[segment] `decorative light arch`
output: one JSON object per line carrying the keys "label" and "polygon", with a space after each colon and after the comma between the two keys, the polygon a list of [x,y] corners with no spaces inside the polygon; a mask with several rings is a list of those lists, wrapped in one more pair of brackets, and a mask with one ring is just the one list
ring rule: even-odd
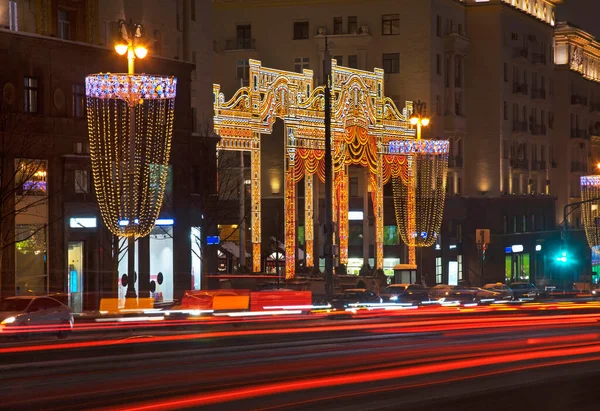
{"label": "decorative light arch", "polygon": [[[227,102],[218,85],[214,85],[214,132],[221,135],[218,150],[251,151],[251,172],[253,271],[258,272],[261,268],[261,233],[260,152],[261,134],[271,134],[276,118],[284,120],[285,138],[285,181],[284,185],[286,277],[293,278],[295,273],[296,225],[296,184],[304,178],[305,188],[305,222],[306,266],[313,265],[314,229],[312,222],[314,217],[313,183],[315,174],[323,183],[325,179],[324,155],[325,139],[324,110],[324,87],[314,87],[313,71],[305,69],[302,74],[262,67],[260,61],[249,60],[249,86],[240,88]],[[333,59],[331,80],[332,110],[331,122],[333,159],[333,217],[338,223],[339,263],[348,263],[348,165],[361,165],[369,169],[372,198],[375,216],[376,268],[383,268],[383,187],[391,178],[408,177],[407,165],[413,153],[400,150],[407,142],[414,141],[416,134],[408,119],[412,111],[412,103],[408,102],[401,113],[393,101],[384,95],[384,70],[376,69],[370,72],[339,66]],[[448,141],[438,141],[432,148],[436,153],[448,155]],[[410,261],[414,262],[414,247],[410,246]]]}

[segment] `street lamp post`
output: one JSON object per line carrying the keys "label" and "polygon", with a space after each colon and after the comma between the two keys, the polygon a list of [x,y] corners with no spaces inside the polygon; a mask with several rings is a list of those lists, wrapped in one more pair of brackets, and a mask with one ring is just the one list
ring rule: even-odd
{"label": "street lamp post", "polygon": [[331,95],[330,88],[331,66],[331,58],[329,53],[327,36],[325,39],[325,69],[324,78],[325,88],[324,92],[325,106],[324,114],[325,128],[325,151],[324,155],[325,171],[325,225],[324,229],[325,237],[324,246],[325,268],[325,284],[327,300],[330,301],[333,295],[333,244],[332,197],[332,171],[333,167],[331,149]]}
{"label": "street lamp post", "polygon": [[420,140],[421,138],[422,127],[426,127],[430,124],[430,119],[427,115],[426,104],[427,103],[419,101],[413,103],[413,113],[410,118],[410,123],[414,126],[416,126],[417,134],[417,140]]}
{"label": "street lamp post", "polygon": [[[130,208],[128,223],[129,228],[128,243],[128,267],[129,279],[126,298],[136,298],[135,285],[135,242],[136,238],[135,233],[135,215],[134,211],[135,205],[134,197],[135,187],[135,141],[136,127],[135,123],[136,115],[136,108],[134,103],[130,109],[129,132],[129,153],[130,157],[129,172],[129,182],[130,186],[129,201],[129,210]],[[133,76],[136,57],[142,59],[147,56],[148,50],[142,42],[143,33],[143,26],[139,24],[128,23],[124,20],[120,20],[118,23],[120,38],[115,45],[115,51],[120,55],[127,55],[128,63],[128,74]]]}

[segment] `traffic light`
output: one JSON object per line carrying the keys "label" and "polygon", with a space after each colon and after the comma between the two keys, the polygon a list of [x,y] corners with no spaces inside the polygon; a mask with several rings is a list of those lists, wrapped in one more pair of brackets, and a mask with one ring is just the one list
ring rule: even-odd
{"label": "traffic light", "polygon": [[560,253],[559,254],[556,258],[556,261],[560,263],[567,263],[568,261],[568,256],[566,251],[564,251]]}

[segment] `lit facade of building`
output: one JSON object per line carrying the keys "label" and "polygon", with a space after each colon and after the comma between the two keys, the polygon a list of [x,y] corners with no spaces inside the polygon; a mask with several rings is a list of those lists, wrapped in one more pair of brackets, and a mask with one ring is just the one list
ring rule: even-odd
{"label": "lit facade of building", "polygon": [[[31,136],[37,137],[48,148],[34,158],[43,163],[43,175],[31,183],[40,189],[16,199],[27,206],[16,207],[14,223],[3,221],[3,230],[14,230],[16,243],[4,246],[2,260],[1,295],[54,293],[77,310],[98,308],[99,298],[124,292],[117,283],[116,270],[121,274],[127,269],[113,257],[112,239],[102,222],[96,203],[90,169],[88,135],[85,117],[85,78],[89,73],[126,71],[127,62],[113,51],[113,35],[117,20],[127,18],[144,25],[150,51],[148,57],[136,62],[136,71],[174,75],[178,80],[174,130],[168,183],[159,224],[149,236],[139,240],[137,269],[141,295],[147,294],[150,280],[156,280],[160,271],[165,281],[157,286],[157,294],[166,300],[180,297],[185,290],[200,287],[200,266],[193,240],[202,215],[192,197],[202,184],[194,180],[193,163],[202,161],[205,148],[194,131],[198,120],[212,113],[210,62],[212,46],[209,41],[195,41],[192,49],[189,37],[201,35],[210,23],[210,3],[196,2],[199,9],[192,14],[192,2],[180,2],[174,7],[149,1],[130,9],[124,1],[4,1],[0,2],[0,51],[4,63],[0,71],[0,84],[3,88],[3,115],[22,116]],[[199,55],[208,63],[199,76],[196,72],[192,60]],[[126,251],[121,244],[119,255],[124,256]]]}

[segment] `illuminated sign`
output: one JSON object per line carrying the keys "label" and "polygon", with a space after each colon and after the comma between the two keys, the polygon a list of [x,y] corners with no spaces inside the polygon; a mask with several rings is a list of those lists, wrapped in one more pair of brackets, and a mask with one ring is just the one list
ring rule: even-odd
{"label": "illuminated sign", "polygon": [[69,222],[70,228],[96,228],[97,226],[97,219],[95,218],[80,218],[74,217],[76,218],[70,218]]}
{"label": "illuminated sign", "polygon": [[512,252],[514,253],[518,253],[523,252],[524,248],[523,245],[513,245],[511,248]]}
{"label": "illuminated sign", "polygon": [[349,211],[348,214],[348,220],[351,221],[359,221],[364,219],[364,216],[363,211]]}
{"label": "illuminated sign", "polygon": [[220,237],[218,236],[207,236],[206,243],[208,245],[218,245],[220,242]]}
{"label": "illuminated sign", "polygon": [[161,218],[157,219],[155,225],[160,226],[173,226],[174,224],[174,219],[170,218],[160,219]]}
{"label": "illuminated sign", "polygon": [[541,251],[542,249],[542,245],[538,244],[537,246],[536,244],[535,251]]}

